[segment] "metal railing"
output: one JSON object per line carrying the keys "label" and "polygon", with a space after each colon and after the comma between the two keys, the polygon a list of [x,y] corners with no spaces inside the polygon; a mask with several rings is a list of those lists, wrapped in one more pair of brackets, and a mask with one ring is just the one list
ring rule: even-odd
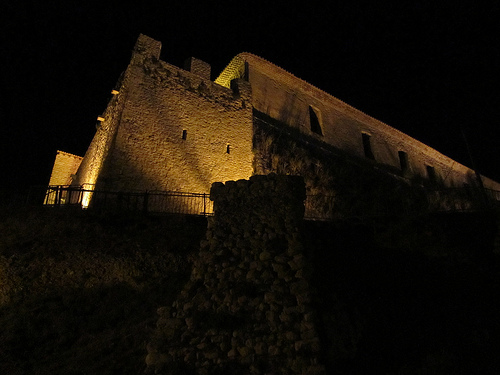
{"label": "metal railing", "polygon": [[[500,207],[500,192],[492,190],[483,190],[468,188],[440,188],[442,189],[413,191],[404,193],[400,192],[376,197],[351,194],[321,195],[307,195],[305,202],[305,211],[304,218],[310,220],[333,220],[342,218],[363,217],[377,217],[391,215],[412,215],[431,212],[469,212]],[[45,193],[44,204],[50,206],[74,206],[105,211],[183,214],[207,216],[213,215],[213,203],[209,198],[209,194],[166,191],[136,191],[126,192],[104,191],[76,186],[49,186]]]}
{"label": "metal railing", "polygon": [[128,211],[137,212],[160,213],[185,214],[207,216],[213,214],[213,203],[209,198],[209,194],[203,193],[172,192],[166,191],[119,192],[88,189],[77,186],[49,186],[45,195],[44,204],[51,206],[78,206],[91,209],[107,211]]}

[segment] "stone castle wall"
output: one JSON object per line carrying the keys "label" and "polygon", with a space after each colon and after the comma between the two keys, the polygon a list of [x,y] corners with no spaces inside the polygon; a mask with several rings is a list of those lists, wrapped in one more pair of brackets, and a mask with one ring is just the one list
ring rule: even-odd
{"label": "stone castle wall", "polygon": [[[130,64],[125,73],[121,88],[106,110],[103,121],[86,156],[87,162],[79,173],[78,183],[95,183],[98,188],[113,190],[157,190],[207,192],[213,181],[247,178],[252,174],[252,109],[250,103],[251,90],[249,84],[243,81],[235,82],[232,88],[225,88],[215,84],[206,78],[207,64],[193,58],[190,65],[195,73],[188,72],[159,60],[160,43],[142,35],[138,41]],[[92,177],[97,172],[98,177]]]}
{"label": "stone castle wall", "polygon": [[[121,119],[121,113],[125,104],[126,93],[128,88],[124,83],[118,87],[104,112],[100,117],[96,124],[97,131],[87,150],[79,169],[73,182],[74,185],[82,185],[87,188],[92,189],[94,188],[101,172],[105,161],[109,154]],[[115,93],[121,93],[120,96]]]}
{"label": "stone castle wall", "polygon": [[[395,177],[399,180],[430,179],[449,187],[461,187],[465,184],[476,185],[473,171],[414,139],[348,105],[260,57],[245,53],[237,55],[215,82],[210,81],[210,65],[192,57],[186,64],[187,71],[160,60],[161,43],[141,34],[136,44],[130,63],[123,75],[106,110],[101,116],[96,134],[72,183],[114,191],[153,190],[166,191],[207,192],[212,182],[245,179],[256,173],[253,139],[257,121],[265,121],[265,116],[277,122],[285,134],[289,130],[298,131],[313,146],[319,149],[326,145],[337,150],[338,154],[360,160],[370,168]],[[484,177],[484,187],[500,191],[500,184]]]}
{"label": "stone castle wall", "polygon": [[50,179],[49,185],[67,185],[71,184],[72,180],[72,176],[76,173],[82,161],[82,157],[58,150],[56,156]]}
{"label": "stone castle wall", "polygon": [[187,373],[208,374],[324,374],[324,367],[320,362],[321,347],[316,324],[316,315],[312,305],[314,293],[311,284],[311,265],[304,248],[299,230],[304,211],[305,187],[301,177],[270,175],[266,176],[258,175],[246,180],[213,183],[210,196],[214,201],[215,216],[210,219],[205,240],[193,261],[193,269],[190,279],[173,305],[160,308],[155,338],[148,345],[147,365],[151,373],[164,374],[183,374]]}
{"label": "stone castle wall", "polygon": [[[368,157],[376,162],[401,170],[400,152],[405,152],[407,159],[407,168],[404,172],[407,177],[418,176],[429,178],[429,166],[433,169],[435,176],[447,186],[462,187],[464,183],[474,183],[475,177],[473,171],[409,136],[373,118],[291,74],[283,69],[257,56],[247,53],[237,55],[233,60],[215,81],[224,86],[228,86],[231,79],[238,77],[246,77],[252,86],[252,104],[256,110],[287,125],[298,129],[303,133],[335,147],[355,157]],[[485,187],[500,190],[500,184],[484,177]],[[311,124],[311,110],[319,121],[320,130],[313,131]],[[362,138],[369,139],[371,156],[367,156]]]}

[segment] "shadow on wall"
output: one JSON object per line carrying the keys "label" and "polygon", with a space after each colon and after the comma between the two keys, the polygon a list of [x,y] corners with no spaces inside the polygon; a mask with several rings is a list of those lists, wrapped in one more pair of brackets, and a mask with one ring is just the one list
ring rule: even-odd
{"label": "shadow on wall", "polygon": [[271,173],[299,175],[305,178],[308,200],[308,216],[333,219],[337,218],[359,216],[380,216],[398,214],[406,215],[434,211],[484,210],[487,202],[489,206],[496,201],[493,197],[486,201],[482,191],[472,179],[468,187],[453,188],[445,187],[437,175],[433,180],[414,175],[411,179],[405,177],[404,172],[393,167],[380,165],[370,160],[349,156],[328,145],[306,136],[293,129],[289,129],[272,119],[258,117],[254,123],[254,173]]}
{"label": "shadow on wall", "polygon": [[[155,144],[146,138],[138,139],[133,138],[132,143],[144,143],[148,146],[144,148],[133,147],[128,143],[122,143],[117,141],[111,154],[104,163],[103,169],[96,183],[96,188],[115,191],[147,190],[172,191],[190,191],[199,193],[204,192],[208,193],[211,183],[209,176],[210,171],[203,168],[200,162],[202,156],[196,152],[190,153],[185,152],[186,145],[181,143],[169,142],[166,149],[177,155],[179,160],[172,159],[167,155],[146,151],[151,147],[155,148]],[[188,189],[178,183],[185,180],[185,186],[196,187]],[[136,155],[139,151],[142,155]]]}

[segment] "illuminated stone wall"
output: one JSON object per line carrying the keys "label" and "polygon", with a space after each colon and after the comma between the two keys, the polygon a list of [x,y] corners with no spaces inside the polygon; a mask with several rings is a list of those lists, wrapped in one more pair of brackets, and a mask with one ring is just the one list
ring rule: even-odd
{"label": "illuminated stone wall", "polygon": [[267,176],[258,175],[246,180],[213,183],[210,198],[214,200],[215,216],[210,218],[206,236],[199,253],[193,258],[193,270],[189,280],[173,305],[158,309],[159,318],[153,340],[148,345],[148,373],[162,374],[179,373],[220,374],[324,374],[325,370],[320,360],[321,348],[313,305],[314,292],[311,285],[312,265],[304,249],[299,230],[304,211],[305,189],[303,179],[296,176],[280,176],[272,174]]}
{"label": "illuminated stone wall", "polygon": [[[255,172],[252,138],[255,130],[254,123],[264,119],[254,115],[258,113],[277,121],[284,129],[283,134],[292,129],[304,135],[320,148],[325,144],[355,159],[361,160],[373,169],[395,176],[399,180],[423,180],[432,178],[446,186],[462,187],[465,183],[476,185],[473,171],[418,141],[352,107],[267,61],[248,53],[238,54],[214,82],[210,81],[210,66],[205,62],[192,58],[186,62],[187,71],[160,60],[161,43],[141,34],[136,44],[130,63],[115,89],[113,97],[98,123],[98,129],[73,183],[111,190],[151,190],[197,192],[207,192],[214,181],[245,179]],[[488,189],[500,190],[499,184],[484,177],[483,182]]]}
{"label": "illuminated stone wall", "polygon": [[[409,136],[367,115],[271,63],[257,56],[247,53],[242,53],[235,57],[215,82],[227,87],[232,78],[247,77],[252,87],[252,104],[254,108],[272,118],[297,129],[321,142],[325,142],[351,155],[373,160],[373,165],[384,164],[402,172],[397,174],[408,178],[416,176],[429,179],[429,166],[434,171],[435,177],[447,186],[462,187],[464,183],[476,183],[473,171]],[[500,191],[500,184],[484,177],[484,186]],[[401,171],[400,152],[404,152],[407,159],[407,170]],[[312,127],[311,112],[314,112],[319,124],[319,129]],[[369,157],[364,149],[368,146],[363,144],[363,136],[370,147]]]}
{"label": "illuminated stone wall", "polygon": [[[130,66],[123,74],[116,86],[115,90],[112,91],[113,96],[103,114],[99,116],[99,119],[96,124],[97,131],[87,151],[73,183],[76,185],[82,185],[90,189],[94,189],[100,176],[104,163],[108,156],[111,149],[122,117],[122,113],[126,102],[127,94],[130,88],[130,80],[131,71]],[[152,56],[158,58],[161,47],[160,43],[149,38],[140,37],[136,44],[132,58],[132,62],[137,61],[139,55],[144,59],[147,55],[150,59]],[[84,207],[89,203],[91,197],[88,193],[84,200]]]}
{"label": "illuminated stone wall", "polygon": [[[58,150],[56,156],[54,164],[49,182],[49,186],[64,185],[70,185],[72,184],[78,169],[82,162],[82,157]],[[56,190],[50,188],[46,191],[46,195],[44,200],[44,204],[54,204],[56,201]],[[65,202],[66,197],[65,195],[58,198],[58,202]]]}
{"label": "illuminated stone wall", "polygon": [[76,174],[77,171],[82,161],[82,157],[58,150],[56,156],[50,179],[49,185],[67,185],[71,184],[72,180],[72,175]]}
{"label": "illuminated stone wall", "polygon": [[[117,86],[117,90],[113,90],[113,96],[103,114],[99,118],[96,123],[97,131],[85,155],[72,184],[82,186],[86,189],[92,190],[96,188],[97,183],[103,168],[104,163],[109,155],[121,118],[121,114],[125,104],[125,95],[118,95],[119,91],[123,93],[127,91],[127,87],[123,84]],[[85,192],[83,197],[82,204],[85,209],[89,204],[92,197],[92,192]],[[128,72],[124,74],[127,76]]]}
{"label": "illuminated stone wall", "polygon": [[[248,83],[241,80],[233,83],[233,88],[222,87],[201,76],[176,67],[159,60],[159,44],[146,36],[140,36],[130,64],[125,74],[118,94],[113,98],[104,115],[100,126],[86,156],[86,162],[79,173],[79,183],[95,183],[98,188],[113,190],[156,190],[208,192],[212,181],[248,178],[252,172],[252,108],[250,104],[251,89]],[[191,63],[197,72],[206,75],[208,65],[192,58]]]}

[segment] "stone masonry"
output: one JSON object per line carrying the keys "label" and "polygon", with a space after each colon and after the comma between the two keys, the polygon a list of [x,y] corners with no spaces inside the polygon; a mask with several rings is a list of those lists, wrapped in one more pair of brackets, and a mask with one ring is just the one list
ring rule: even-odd
{"label": "stone masonry", "polygon": [[72,180],[72,175],[76,174],[77,171],[82,161],[82,157],[58,150],[51,175],[49,185],[69,185]]}
{"label": "stone masonry", "polygon": [[214,183],[211,189],[211,198],[214,202],[215,216],[210,218],[205,241],[202,242],[200,251],[194,259],[191,277],[173,305],[159,308],[156,335],[148,345],[147,365],[149,373],[172,374],[324,374],[325,370],[319,359],[321,347],[317,332],[312,304],[313,291],[310,282],[311,270],[299,233],[299,227],[304,211],[305,188],[302,177],[272,175],[256,175],[247,180],[229,181],[224,184]]}
{"label": "stone masonry", "polygon": [[235,80],[231,88],[221,87],[210,80],[210,65],[191,57],[185,66],[192,71],[187,71],[159,60],[161,43],[141,34],[136,44],[130,63],[117,85],[107,109],[100,117],[96,134],[86,154],[81,167],[74,181],[76,185],[90,185],[102,189],[115,191],[146,190],[197,192],[208,192],[212,182],[251,177],[252,172],[252,122],[251,89],[249,83],[242,80]]}
{"label": "stone masonry", "polygon": [[[413,138],[366,114],[266,60],[247,52],[238,54],[213,82],[210,78],[211,68],[209,64],[195,58],[187,59],[184,70],[160,60],[161,42],[140,34],[133,51],[131,60],[112,92],[113,96],[103,113],[98,115],[97,131],[76,174],[72,178],[71,184],[110,191],[177,191],[207,194],[212,182],[245,179],[259,172],[254,168],[257,146],[254,141],[258,123],[267,123],[284,137],[292,131],[297,133],[314,149],[332,148],[339,157],[362,163],[372,170],[408,184],[427,182],[444,187],[460,188],[481,185],[489,189],[500,191],[500,184],[483,176],[480,184],[474,171]],[[91,196],[87,195],[83,206],[90,204]],[[328,194],[335,194],[333,181]],[[306,179],[307,189],[311,185]]]}

